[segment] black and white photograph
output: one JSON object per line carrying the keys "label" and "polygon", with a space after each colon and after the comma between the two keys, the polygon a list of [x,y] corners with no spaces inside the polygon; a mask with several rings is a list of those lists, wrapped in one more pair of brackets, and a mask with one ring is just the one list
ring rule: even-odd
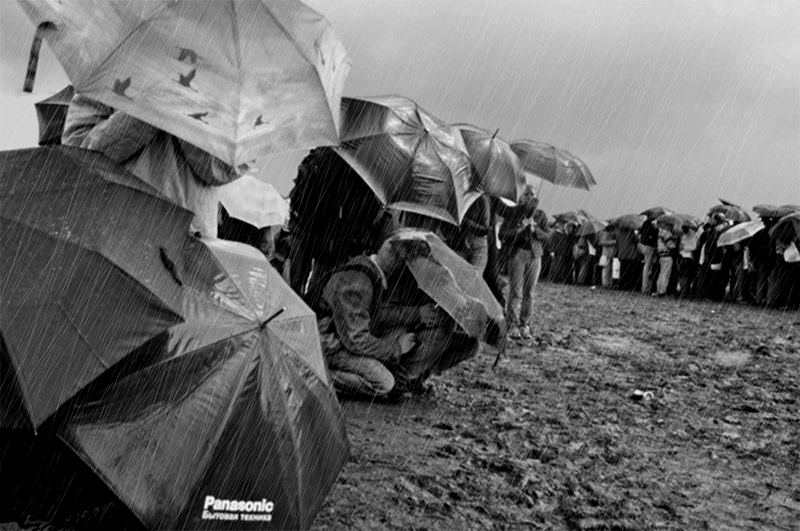
{"label": "black and white photograph", "polygon": [[793,0],[0,0],[0,531],[289,530],[800,531],[800,2]]}

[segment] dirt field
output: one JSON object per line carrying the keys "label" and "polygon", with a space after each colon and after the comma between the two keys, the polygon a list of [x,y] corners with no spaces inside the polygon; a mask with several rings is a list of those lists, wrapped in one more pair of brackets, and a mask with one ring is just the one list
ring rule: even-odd
{"label": "dirt field", "polygon": [[636,294],[544,283],[540,286],[533,341],[514,345],[493,373],[494,352],[486,349],[481,357],[436,378],[437,396],[409,399],[398,405],[344,401],[353,455],[315,523],[315,530],[376,529],[621,529],[763,529],[800,530],[800,313],[712,303],[654,299]]}
{"label": "dirt field", "polygon": [[[352,455],[315,523],[314,530],[452,530],[471,529],[634,530],[757,529],[800,530],[800,313],[712,303],[654,299],[636,294],[542,283],[535,312],[535,339],[511,347],[495,371],[490,370],[496,353],[487,348],[482,355],[435,379],[437,395],[411,398],[397,404],[344,401]],[[55,531],[65,528],[53,522],[30,522],[25,528]],[[2,530],[20,530],[16,524],[0,524]],[[92,522],[91,528],[108,528],[100,522]]]}

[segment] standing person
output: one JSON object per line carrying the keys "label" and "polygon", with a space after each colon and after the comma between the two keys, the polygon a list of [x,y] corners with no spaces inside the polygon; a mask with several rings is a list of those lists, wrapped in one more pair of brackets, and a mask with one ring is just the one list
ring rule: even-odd
{"label": "standing person", "polygon": [[672,274],[674,252],[677,247],[677,242],[674,234],[671,228],[660,227],[658,231],[657,250],[659,262],[659,271],[657,281],[657,291],[653,296],[663,297],[667,295],[669,282]]}
{"label": "standing person", "polygon": [[699,236],[698,231],[692,230],[690,226],[683,225],[682,232],[679,243],[679,260],[678,267],[679,271],[678,290],[681,298],[694,298],[696,294],[697,260],[697,253]]}
{"label": "standing person", "polygon": [[621,290],[634,291],[640,289],[641,260],[640,252],[637,247],[637,238],[636,233],[632,230],[619,228],[617,231],[617,257],[620,263],[620,275],[619,284]]}
{"label": "standing person", "polygon": [[492,226],[491,213],[488,196],[482,194],[470,207],[467,211],[456,239],[456,246],[454,250],[468,262],[482,275],[486,269],[488,258],[488,240]]}
{"label": "standing person", "polygon": [[[322,285],[320,297],[313,297],[319,302],[315,309],[319,317],[319,330],[325,359],[334,387],[345,394],[372,397],[387,397],[395,386],[395,379],[389,367],[399,364],[402,356],[409,353],[416,345],[416,336],[410,329],[423,320],[421,306],[398,308],[392,313],[381,311],[384,295],[387,288],[387,277],[403,267],[405,258],[397,247],[397,243],[386,239],[375,255],[354,257],[331,272]],[[382,328],[381,320],[390,322],[391,326],[384,335],[373,335],[374,330]]]}
{"label": "standing person", "polygon": [[133,117],[89,98],[76,93],[68,108],[62,140],[62,144],[101,152],[124,167],[140,179],[180,206],[192,211],[194,215],[189,231],[208,237],[217,238],[218,208],[218,194],[216,187],[232,182],[249,171],[252,167],[247,163],[235,169],[199,148]]}
{"label": "standing person", "polygon": [[501,275],[502,268],[501,259],[501,250],[498,239],[499,217],[496,213],[497,209],[496,205],[500,199],[492,198],[486,195],[490,209],[489,214],[490,224],[489,231],[487,235],[487,263],[483,273],[483,277],[495,297],[501,306],[505,307],[505,298],[503,293],[504,285]]}
{"label": "standing person", "polygon": [[770,228],[774,225],[775,219],[767,217],[762,217],[765,228],[752,236],[749,241],[748,245],[751,267],[754,271],[753,303],[757,305],[764,305],[766,301],[768,289],[768,281],[774,258],[770,250],[770,238],[769,234]]}
{"label": "standing person", "polygon": [[502,213],[504,221],[501,232],[503,247],[509,255],[508,269],[509,273],[509,298],[507,306],[507,320],[510,324],[509,337],[513,339],[527,339],[531,337],[530,324],[534,293],[540,274],[544,240],[548,237],[548,223],[546,214],[538,208],[538,201],[532,186],[527,185],[516,207],[506,207]]}
{"label": "standing person", "polygon": [[641,292],[646,295],[651,294],[653,285],[653,272],[656,255],[659,232],[654,219],[648,217],[639,232],[639,243],[638,247],[643,259],[643,265],[641,283]]}
{"label": "standing person", "polygon": [[600,243],[602,248],[600,261],[600,265],[602,269],[601,278],[601,284],[603,288],[611,289],[613,284],[612,271],[613,273],[613,260],[616,256],[617,236],[617,230],[613,227],[607,227],[602,233]]}

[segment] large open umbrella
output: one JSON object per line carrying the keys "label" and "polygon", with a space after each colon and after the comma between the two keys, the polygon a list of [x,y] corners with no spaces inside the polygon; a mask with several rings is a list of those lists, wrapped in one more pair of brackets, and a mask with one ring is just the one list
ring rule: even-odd
{"label": "large open umbrella", "polygon": [[235,167],[269,153],[338,142],[340,99],[350,62],[343,45],[325,18],[297,0],[155,0],[143,2],[124,0],[66,1],[21,0],[21,5],[36,26],[43,29],[44,36],[78,92],[113,107],[198,146]]}
{"label": "large open umbrella", "polygon": [[39,124],[39,145],[57,145],[61,143],[61,137],[63,130],[69,104],[74,95],[74,88],[70,85],[60,91],[45,99],[35,103],[35,107]]}
{"label": "large open umbrella", "polygon": [[660,206],[657,206],[646,209],[639,214],[645,216],[650,219],[656,219],[666,214],[674,214],[673,210]]}
{"label": "large open umbrella", "polygon": [[242,244],[220,240],[194,241],[176,263],[176,271],[186,291],[186,320],[130,354],[124,366],[110,372],[63,407],[54,419],[61,437],[149,529],[308,529],[349,454],[341,409],[326,376],[314,314],[282,280],[258,251]]}
{"label": "large open umbrella", "polygon": [[39,427],[60,405],[140,345],[181,320],[183,295],[179,279],[174,276],[173,263],[187,241],[192,213],[174,205],[138,179],[99,153],[61,146],[0,152],[0,333],[2,340],[3,385],[0,389],[0,427]]}
{"label": "large open umbrella", "polygon": [[507,142],[496,135],[499,131],[491,132],[469,124],[454,124],[459,131],[480,179],[481,184],[485,192],[491,195],[504,198],[516,203],[525,185],[525,180],[520,161]]}
{"label": "large open umbrella", "polygon": [[228,184],[219,187],[218,198],[230,216],[258,228],[280,225],[284,225],[288,219],[290,210],[288,202],[282,197],[272,185],[250,175],[246,175]]}
{"label": "large open umbrella", "polygon": [[770,230],[769,235],[785,245],[789,245],[794,241],[800,243],[800,212],[799,212],[783,216]]}
{"label": "large open umbrella", "polygon": [[787,205],[779,206],[768,204],[761,204],[753,206],[752,210],[761,217],[781,218],[785,216],[796,212],[800,212],[800,207],[793,205]]}
{"label": "large open umbrella", "polygon": [[723,204],[712,206],[707,215],[711,216],[716,213],[721,213],[727,219],[736,223],[742,223],[740,222],[750,221],[750,217],[741,207]]}
{"label": "large open umbrella", "polygon": [[481,194],[472,178],[469,155],[458,130],[436,118],[409,99],[401,96],[391,95],[360,99],[343,98],[341,145],[335,149],[338,154],[354,168],[370,187],[382,203],[388,207],[433,217],[458,225],[471,205]]}
{"label": "large open umbrella", "polygon": [[764,223],[760,220],[753,221],[743,222],[732,226],[723,232],[719,237],[717,243],[718,246],[729,246],[747,239],[764,229]]}
{"label": "large open umbrella", "polygon": [[682,221],[682,227],[687,227],[693,230],[698,230],[703,223],[702,220],[695,216],[690,214],[676,214]]}
{"label": "large open umbrella", "polygon": [[591,172],[584,162],[569,152],[541,142],[529,140],[516,140],[509,145],[520,159],[523,170],[527,173],[556,185],[583,189],[588,191],[596,182]]}
{"label": "large open umbrella", "polygon": [[645,214],[627,214],[614,218],[608,221],[608,228],[616,228],[626,230],[640,230],[647,218]]}

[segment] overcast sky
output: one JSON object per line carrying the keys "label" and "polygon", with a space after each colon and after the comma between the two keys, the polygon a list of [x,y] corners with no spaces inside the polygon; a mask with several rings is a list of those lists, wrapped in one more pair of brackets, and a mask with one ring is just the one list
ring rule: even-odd
{"label": "overcast sky", "polygon": [[[448,122],[469,122],[499,132],[507,140],[532,139],[551,143],[584,159],[599,183],[590,193],[543,184],[541,205],[549,214],[582,207],[602,218],[660,205],[700,216],[721,197],[749,208],[758,203],[800,204],[800,1],[550,0],[308,0],[308,4],[327,16],[344,42],[353,64],[344,93],[350,97],[394,93],[411,97],[429,111]],[[35,144],[37,128],[32,102],[60,89],[68,81],[48,49],[43,52],[34,96],[22,96],[21,89],[33,28],[14,1],[0,0],[0,52],[2,79],[0,148],[6,149]],[[288,192],[304,150],[260,159],[260,177],[271,182],[283,193]]]}

